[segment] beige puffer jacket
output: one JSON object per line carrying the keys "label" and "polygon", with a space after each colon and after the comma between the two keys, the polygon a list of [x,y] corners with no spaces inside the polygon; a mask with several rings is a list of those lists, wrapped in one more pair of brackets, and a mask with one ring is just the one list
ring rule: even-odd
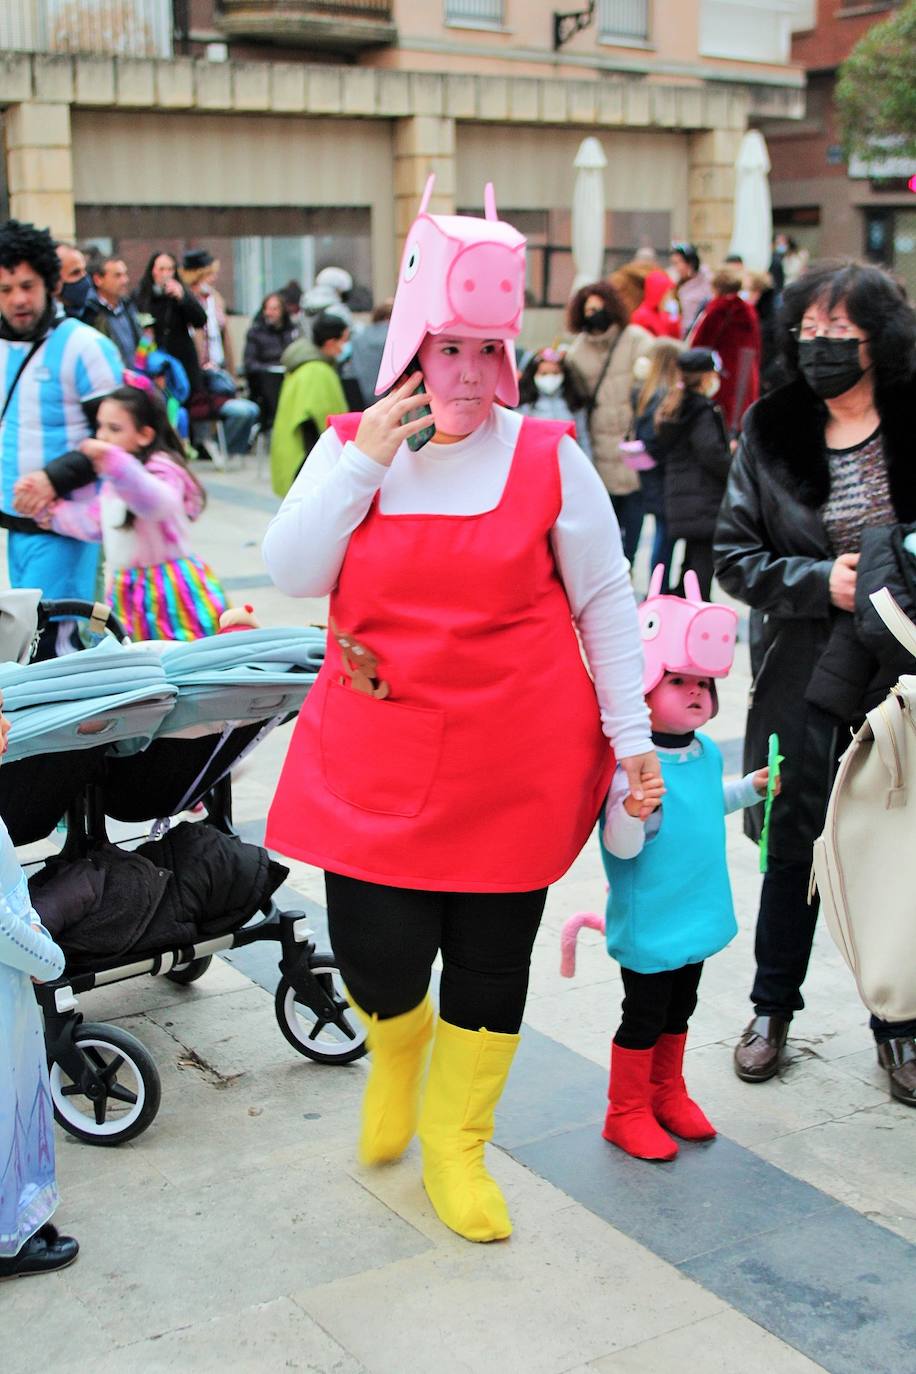
{"label": "beige puffer jacket", "polygon": [[613,495],[627,495],[639,488],[639,476],[624,464],[618,453],[618,446],[626,436],[632,420],[631,394],[634,384],[633,367],[637,358],[646,354],[653,344],[653,336],[639,326],[630,324],[622,330],[616,325],[598,336],[580,332],[566,357],[580,375],[587,396],[593,396],[610,347],[615,351],[600,386],[597,402],[591,414],[590,427],[593,458],[597,469],[608,491]]}

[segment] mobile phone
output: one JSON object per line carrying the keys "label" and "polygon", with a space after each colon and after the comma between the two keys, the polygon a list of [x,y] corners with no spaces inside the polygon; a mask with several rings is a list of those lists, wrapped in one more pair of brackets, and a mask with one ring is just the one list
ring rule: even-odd
{"label": "mobile phone", "polygon": [[[436,433],[435,426],[432,422],[432,412],[428,404],[406,413],[401,422],[404,425],[416,419],[429,417],[431,421],[429,425],[407,438],[408,447],[414,452],[418,451],[430,441]],[[418,358],[415,356],[405,372],[407,378],[422,370]]]}

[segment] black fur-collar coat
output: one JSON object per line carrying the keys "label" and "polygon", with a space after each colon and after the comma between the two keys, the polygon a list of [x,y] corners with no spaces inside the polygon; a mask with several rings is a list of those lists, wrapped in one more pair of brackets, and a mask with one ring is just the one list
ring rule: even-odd
{"label": "black fur-collar coat", "polygon": [[[749,412],[718,521],[715,540],[716,574],[723,589],[765,616],[765,628],[751,694],[745,742],[746,768],[759,767],[766,761],[768,734],[778,732],[785,760],[783,793],[774,807],[770,841],[771,853],[800,861],[809,859],[811,842],[821,831],[830,782],[832,759],[849,739],[844,722],[856,712],[831,712],[828,701],[808,700],[809,688],[837,625],[843,635],[852,619],[831,606],[828,583],[834,560],[821,514],[831,484],[824,435],[827,411],[800,378],[762,398]],[[899,522],[916,521],[916,374],[907,383],[876,395],[892,502]],[[756,837],[761,817],[747,811],[747,830]]]}

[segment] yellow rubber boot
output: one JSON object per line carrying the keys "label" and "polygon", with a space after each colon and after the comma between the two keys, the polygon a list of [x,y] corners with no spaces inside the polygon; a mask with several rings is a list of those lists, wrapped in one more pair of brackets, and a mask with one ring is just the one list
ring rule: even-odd
{"label": "yellow rubber boot", "polygon": [[402,1154],[417,1130],[420,1088],[433,1029],[433,1013],[431,1001],[428,995],[417,1007],[397,1017],[386,1019],[365,1012],[350,999],[354,1010],[367,1029],[367,1043],[371,1058],[369,1074],[364,1094],[359,1154],[364,1163],[373,1164],[394,1160]]}
{"label": "yellow rubber boot", "polygon": [[474,1032],[454,1026],[439,1018],[420,1122],[420,1134],[424,1162],[423,1183],[441,1221],[469,1241],[486,1242],[509,1237],[512,1227],[503,1195],[484,1165],[484,1145],[492,1138],[495,1108],[502,1094],[520,1036],[482,1031]]}

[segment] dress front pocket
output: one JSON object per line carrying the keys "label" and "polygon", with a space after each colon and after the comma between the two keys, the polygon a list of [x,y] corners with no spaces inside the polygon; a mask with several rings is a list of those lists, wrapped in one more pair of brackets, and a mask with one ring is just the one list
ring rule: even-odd
{"label": "dress front pocket", "polygon": [[330,682],[323,706],[320,731],[320,745],[323,776],[330,791],[343,801],[362,810],[403,817],[417,816],[426,802],[438,769],[446,720],[443,710],[412,706],[358,692],[339,682]]}

